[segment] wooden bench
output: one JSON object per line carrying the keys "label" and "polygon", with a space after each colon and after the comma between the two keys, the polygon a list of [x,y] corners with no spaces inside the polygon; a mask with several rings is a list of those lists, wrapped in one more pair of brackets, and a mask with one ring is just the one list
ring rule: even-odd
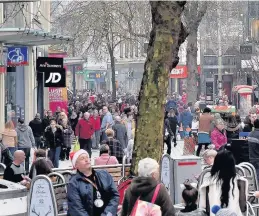
{"label": "wooden bench", "polygon": [[[93,169],[98,170],[106,170],[111,174],[113,178],[115,183],[117,184],[119,180],[120,180],[124,177],[125,177],[129,176],[130,166],[129,164],[125,164],[125,169],[123,174],[123,171],[122,164],[118,164],[116,165],[108,165],[96,166],[92,166]],[[51,170],[54,172],[58,172],[62,174],[64,173],[65,174],[69,176],[66,177],[66,181],[67,183],[70,177],[68,174],[69,174],[70,171],[72,176],[73,168],[71,167],[69,168],[55,168]]]}
{"label": "wooden bench", "polygon": [[114,182],[117,184],[120,179],[121,179],[122,175],[122,168],[120,167],[116,168],[95,168],[95,170],[106,170],[110,173],[113,178]]}

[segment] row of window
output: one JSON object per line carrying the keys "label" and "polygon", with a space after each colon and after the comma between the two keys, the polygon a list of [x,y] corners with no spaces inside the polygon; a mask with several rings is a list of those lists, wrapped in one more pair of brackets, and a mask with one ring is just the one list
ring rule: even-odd
{"label": "row of window", "polygon": [[[223,56],[222,59],[222,65],[236,65],[238,61],[239,60],[235,57],[233,56],[229,57],[231,56]],[[204,65],[218,65],[218,57],[216,56],[204,56]]]}

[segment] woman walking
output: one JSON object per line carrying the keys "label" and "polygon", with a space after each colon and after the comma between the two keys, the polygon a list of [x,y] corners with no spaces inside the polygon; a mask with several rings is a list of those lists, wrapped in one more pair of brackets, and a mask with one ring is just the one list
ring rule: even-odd
{"label": "woman walking", "polygon": [[68,123],[68,122],[67,118],[65,121],[64,119],[62,124],[63,130],[63,135],[64,141],[61,152],[60,157],[60,158],[62,161],[66,159],[67,160],[69,160],[69,154],[71,150],[71,147],[73,139],[72,140],[73,131],[71,127]]}
{"label": "woman walking", "polygon": [[44,134],[48,148],[49,148],[48,156],[49,158],[52,162],[55,168],[58,168],[59,166],[59,159],[60,157],[61,147],[63,144],[64,143],[63,132],[60,126],[57,125],[55,120],[51,120],[50,125],[45,130],[45,134]]}
{"label": "woman walking", "polygon": [[14,127],[14,125],[12,121],[7,121],[9,122],[6,122],[4,131],[0,133],[2,136],[2,142],[4,145],[4,146],[8,148],[12,155],[14,154],[14,153],[17,149],[17,133]]}
{"label": "woman walking", "polygon": [[210,134],[211,122],[212,124],[214,117],[209,113],[211,113],[211,109],[207,107],[203,110],[203,114],[200,117],[199,121],[198,138],[198,148],[196,154],[198,157],[200,154],[200,152],[202,148],[202,146],[205,146],[205,149],[207,149],[209,144],[211,143],[210,137],[209,132]]}

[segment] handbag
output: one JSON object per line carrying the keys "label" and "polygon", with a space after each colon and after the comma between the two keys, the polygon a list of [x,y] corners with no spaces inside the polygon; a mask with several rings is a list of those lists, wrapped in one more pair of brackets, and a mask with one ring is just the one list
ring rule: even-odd
{"label": "handbag", "polygon": [[154,204],[157,198],[160,188],[160,186],[162,185],[158,184],[155,189],[155,191],[152,198],[151,202],[147,202],[147,201],[140,200],[140,198],[139,196],[135,203],[132,211],[130,215],[131,216],[146,216],[144,215],[153,216],[162,216],[161,207],[155,204]]}
{"label": "handbag", "polygon": [[73,152],[75,152],[79,150],[80,150],[80,145],[78,139],[76,139],[73,149]]}

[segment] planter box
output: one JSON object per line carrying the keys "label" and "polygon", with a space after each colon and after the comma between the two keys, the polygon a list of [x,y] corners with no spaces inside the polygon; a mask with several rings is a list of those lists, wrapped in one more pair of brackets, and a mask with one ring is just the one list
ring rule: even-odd
{"label": "planter box", "polygon": [[0,180],[0,216],[13,216],[11,215],[20,216],[26,216],[27,214],[27,195],[28,193],[27,188],[19,184],[13,183],[12,182],[1,179]]}

